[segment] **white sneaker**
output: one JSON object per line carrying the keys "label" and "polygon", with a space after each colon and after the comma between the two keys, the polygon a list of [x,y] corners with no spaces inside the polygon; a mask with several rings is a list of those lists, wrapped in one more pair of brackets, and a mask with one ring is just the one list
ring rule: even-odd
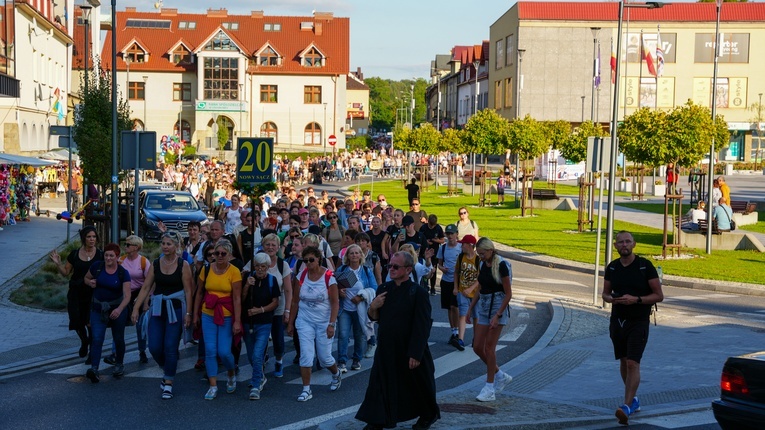
{"label": "white sneaker", "polygon": [[368,345],[366,351],[364,355],[364,358],[373,358],[376,350],[377,345]]}
{"label": "white sneaker", "polygon": [[217,387],[210,387],[204,397],[207,400],[212,400],[216,398],[218,389]]}
{"label": "white sneaker", "polygon": [[476,400],[483,402],[495,401],[496,400],[495,395],[495,389],[490,387],[491,386],[484,386],[480,393],[479,394],[476,398]]}
{"label": "white sneaker", "polygon": [[339,389],[341,385],[341,373],[338,373],[337,377],[333,376],[332,375],[332,380],[330,385],[330,389],[331,391],[335,391]]}
{"label": "white sneaker", "polygon": [[229,376],[227,380],[226,389],[227,393],[230,394],[235,392],[237,384],[236,376],[235,375],[233,376]]}
{"label": "white sneaker", "polygon": [[513,378],[508,374],[503,372],[504,376],[500,378],[495,376],[494,387],[496,393],[500,392],[511,382]]}
{"label": "white sneaker", "polygon": [[264,375],[263,378],[259,386],[259,391],[261,391],[263,390],[265,385],[266,385],[267,379]]}

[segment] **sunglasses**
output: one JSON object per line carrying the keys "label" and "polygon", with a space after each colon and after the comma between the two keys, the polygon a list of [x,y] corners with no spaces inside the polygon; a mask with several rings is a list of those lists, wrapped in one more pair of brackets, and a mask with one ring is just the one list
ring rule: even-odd
{"label": "sunglasses", "polygon": [[465,215],[468,213],[466,212],[459,212],[459,215]]}
{"label": "sunglasses", "polygon": [[338,217],[336,216],[328,216],[330,217],[326,217],[331,220],[334,219],[338,219]]}
{"label": "sunglasses", "polygon": [[302,237],[299,235],[291,235],[290,238],[293,239],[298,239]]}
{"label": "sunglasses", "polygon": [[303,260],[304,262],[313,263],[319,260],[313,257],[308,257],[310,258],[304,258]]}
{"label": "sunglasses", "polygon": [[396,264],[390,264],[387,266],[389,270],[390,269],[398,270],[404,268],[409,266],[398,265]]}
{"label": "sunglasses", "polygon": [[137,244],[129,243],[127,243],[126,246],[138,246]]}
{"label": "sunglasses", "polygon": [[224,257],[228,255],[228,253],[223,251],[217,251],[213,253],[216,256],[220,257]]}
{"label": "sunglasses", "polygon": [[210,258],[214,256],[214,253],[207,253],[206,256],[206,258]]}

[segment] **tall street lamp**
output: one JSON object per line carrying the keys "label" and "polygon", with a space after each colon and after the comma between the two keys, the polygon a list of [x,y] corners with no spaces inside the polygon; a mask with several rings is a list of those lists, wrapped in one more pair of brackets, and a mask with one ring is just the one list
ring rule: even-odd
{"label": "tall street lamp", "polygon": [[243,95],[244,93],[243,88],[244,84],[240,83],[239,85],[238,83],[239,89],[239,105],[240,103],[239,110],[240,114],[239,115],[239,130],[238,137],[241,137],[242,131],[243,113]]}
{"label": "tall street lamp", "polygon": [[[516,113],[516,119],[521,119],[521,103],[522,81],[522,59],[526,50],[521,48],[517,49],[518,69],[516,83],[517,92]],[[519,175],[519,154],[516,153],[515,162],[515,174],[514,183],[515,181],[514,199],[517,208],[519,201],[518,197],[519,189],[519,185],[518,181]]]}
{"label": "tall street lamp", "polygon": [[326,121],[327,103],[325,102],[323,103],[324,113],[324,122],[322,135],[324,143],[324,156],[326,156],[327,148],[326,149],[328,135],[327,137],[326,132]]}
{"label": "tall street lamp", "polygon": [[[713,191],[713,184],[715,149],[715,136],[713,133],[709,156],[708,184],[707,193],[708,191],[707,212],[707,220],[710,220],[707,224],[706,241],[706,253],[711,255],[712,251],[713,203],[712,199]],[[719,32],[721,8],[723,0],[716,0],[716,20],[714,50],[712,96],[712,102],[711,113],[713,125],[716,121],[717,79],[718,71],[718,61],[720,53],[720,47]]]}
{"label": "tall street lamp", "polygon": [[[90,42],[89,39],[90,27],[89,29],[90,15],[92,10],[92,6],[88,4],[80,5],[85,26],[85,34],[84,61],[85,59],[84,68],[84,73],[85,77],[84,82],[84,93],[87,94],[89,87],[89,47]],[[83,202],[88,202],[88,187],[83,185]],[[72,147],[68,148],[71,154]],[[71,170],[71,161],[68,166]],[[67,233],[67,240],[69,239],[68,232]]]}
{"label": "tall street lamp", "polygon": [[618,140],[617,135],[618,115],[619,85],[618,79],[620,75],[622,32],[624,8],[636,8],[653,9],[663,7],[663,3],[657,2],[635,3],[627,3],[623,0],[619,0],[616,52],[615,54],[616,62],[614,73],[617,79],[614,89],[611,124],[611,140],[609,170],[608,206],[607,217],[606,248],[605,261],[610,262],[613,248],[614,203],[615,197],[614,192],[618,150]]}
{"label": "tall street lamp", "polygon": [[111,241],[114,243],[119,243],[120,234],[118,218],[119,214],[118,199],[118,153],[117,142],[118,126],[117,122],[118,118],[117,113],[117,79],[116,56],[117,47],[116,40],[116,21],[116,0],[111,0],[111,66],[112,70],[111,81],[111,104],[112,126],[112,147],[111,192]]}
{"label": "tall street lamp", "polygon": [[595,91],[598,84],[597,79],[599,66],[599,60],[597,57],[597,48],[598,36],[601,29],[600,27],[591,27],[593,38],[593,75],[592,79],[591,100],[591,121],[595,122]]}

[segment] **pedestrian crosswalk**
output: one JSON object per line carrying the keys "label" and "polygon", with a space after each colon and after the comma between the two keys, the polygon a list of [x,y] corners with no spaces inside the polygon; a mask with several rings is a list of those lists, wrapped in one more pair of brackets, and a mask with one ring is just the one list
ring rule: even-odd
{"label": "pedestrian crosswalk", "polygon": [[[519,295],[514,297],[510,303],[511,321],[501,338],[497,350],[504,349],[508,343],[516,342],[527,329],[530,316],[525,304],[526,296]],[[451,351],[440,356],[435,359],[437,378],[479,360],[477,356],[469,346],[463,351]],[[130,370],[125,374],[125,378],[139,378],[158,379],[163,376],[163,370],[152,360],[147,364],[139,364],[139,352],[129,347],[129,351],[125,353],[124,363]],[[190,343],[187,348],[181,347],[177,369],[178,374],[193,370],[197,359],[197,349]],[[61,375],[84,375],[90,365],[79,363],[50,370],[46,373]],[[246,381],[251,378],[252,370],[243,351],[240,360],[240,371],[238,381]],[[318,385],[329,385],[331,377],[330,372],[326,370],[316,371],[312,376],[312,383]],[[431,339],[441,339],[444,329],[450,329],[450,324],[446,322],[434,322]],[[344,374],[344,378],[354,377],[365,372],[372,364],[372,360],[366,359],[362,361],[362,371],[350,371]],[[293,350],[285,353],[282,360],[285,369],[295,365],[291,363],[297,352]],[[274,369],[275,360],[272,356],[266,365],[266,374],[271,374]],[[102,362],[99,367],[102,374],[109,374],[113,367]],[[302,384],[300,378],[296,378],[287,382],[289,384]],[[333,345],[333,355],[337,353],[337,340]],[[284,341],[290,346],[292,340],[288,338]],[[472,326],[468,325],[465,330],[470,333]],[[103,357],[108,354],[108,348],[105,348]],[[353,346],[352,338],[349,342],[349,349]],[[221,365],[219,369],[221,374],[225,372]],[[434,346],[436,342],[430,341],[429,346]]]}

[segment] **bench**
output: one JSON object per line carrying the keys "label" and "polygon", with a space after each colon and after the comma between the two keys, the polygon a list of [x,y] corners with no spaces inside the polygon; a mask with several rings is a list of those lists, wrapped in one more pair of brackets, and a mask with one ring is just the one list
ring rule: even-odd
{"label": "bench", "polygon": [[741,213],[745,215],[756,211],[756,203],[751,203],[747,201],[733,201],[733,200],[729,203],[733,213]]}
{"label": "bench", "polygon": [[[706,234],[708,226],[707,220],[706,219],[703,219],[699,220],[699,230],[702,234]],[[720,235],[723,233],[717,227],[717,222],[713,220],[712,230],[712,234],[716,235]]]}
{"label": "bench", "polygon": [[554,189],[528,189],[527,193],[529,198],[543,200],[555,200],[559,199]]}

